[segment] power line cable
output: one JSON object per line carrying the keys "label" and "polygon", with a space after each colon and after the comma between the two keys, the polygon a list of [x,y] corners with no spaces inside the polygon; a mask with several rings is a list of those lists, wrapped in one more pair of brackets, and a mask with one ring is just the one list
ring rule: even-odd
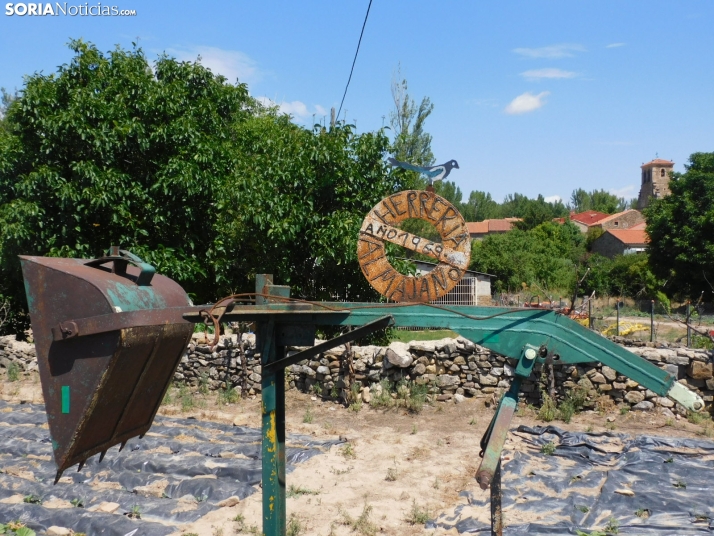
{"label": "power line cable", "polygon": [[344,92],[340,106],[336,117],[339,118],[340,114],[346,95],[352,76],[356,61],[359,51],[363,35],[368,18],[370,10],[372,4],[372,0],[370,0],[361,31],[357,47],[351,68],[349,76]]}

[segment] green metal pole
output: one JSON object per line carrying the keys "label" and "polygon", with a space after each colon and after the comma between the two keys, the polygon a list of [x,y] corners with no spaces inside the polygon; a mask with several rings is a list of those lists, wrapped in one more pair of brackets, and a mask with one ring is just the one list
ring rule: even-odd
{"label": "green metal pole", "polygon": [[[263,536],[284,536],[286,532],[285,457],[285,400],[284,369],[262,373],[262,474]],[[258,340],[261,350],[261,361],[263,365],[273,361],[278,357],[283,357],[278,353],[281,349],[276,346],[274,320],[258,324]]]}
{"label": "green metal pole", "polygon": [[654,316],[655,310],[655,301],[651,299],[651,310],[650,314],[651,318],[651,331],[650,342],[654,342],[655,340]]}

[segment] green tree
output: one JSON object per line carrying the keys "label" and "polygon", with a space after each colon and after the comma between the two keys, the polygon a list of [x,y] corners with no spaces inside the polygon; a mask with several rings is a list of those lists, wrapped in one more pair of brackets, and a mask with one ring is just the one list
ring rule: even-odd
{"label": "green tree", "polygon": [[[408,92],[408,84],[406,79],[402,77],[399,65],[391,82],[391,90],[394,106],[394,110],[390,112],[389,118],[394,137],[392,148],[392,154],[398,160],[421,166],[430,166],[434,164],[434,156],[431,149],[432,136],[424,130],[424,123],[433,110],[434,106],[428,97],[423,97],[418,106]],[[412,188],[423,188],[427,182],[415,172],[400,170],[405,177],[405,186]]]}
{"label": "green tree", "polygon": [[372,296],[355,260],[357,232],[365,213],[385,195],[400,187],[397,175],[385,169],[384,158],[390,143],[383,132],[356,135],[352,126],[340,124],[331,129],[306,130],[291,123],[288,117],[258,105],[243,84],[232,85],[196,62],[180,62],[161,55],[151,68],[141,49],[125,50],[118,48],[106,54],[79,40],[69,43],[76,56],[51,75],[36,74],[28,77],[18,99],[7,109],[6,126],[0,133],[0,294],[9,298],[16,314],[24,308],[24,294],[17,254],[27,254],[92,258],[113,243],[127,247],[186,288],[197,301],[206,302],[233,291],[250,291],[255,273],[273,271],[277,280],[295,286],[294,294],[305,297]]}
{"label": "green tree", "polygon": [[548,221],[530,230],[516,229],[507,233],[490,235],[473,243],[471,269],[497,275],[496,286],[499,291],[520,289],[523,284],[528,286],[535,285],[544,290],[559,291],[569,294],[574,282],[576,262],[584,253],[584,239],[578,228],[568,222],[562,225]]}
{"label": "green tree", "polygon": [[714,293],[714,208],[714,153],[693,153],[684,173],[673,173],[670,183],[671,195],[651,202],[650,206],[644,210],[650,242],[649,253],[650,264],[655,275],[666,280],[668,294],[676,294],[693,299],[698,298],[703,290],[709,300]]}
{"label": "green tree", "polygon": [[500,218],[502,211],[499,203],[492,199],[491,194],[483,191],[471,191],[468,201],[464,204],[469,208],[465,211],[469,216],[467,220],[476,222],[488,219],[493,219]]}
{"label": "green tree", "polygon": [[590,210],[601,212],[609,214],[614,214],[625,210],[630,207],[631,203],[624,198],[619,197],[602,189],[588,192],[580,187],[572,192],[570,201],[568,208],[578,213]]}

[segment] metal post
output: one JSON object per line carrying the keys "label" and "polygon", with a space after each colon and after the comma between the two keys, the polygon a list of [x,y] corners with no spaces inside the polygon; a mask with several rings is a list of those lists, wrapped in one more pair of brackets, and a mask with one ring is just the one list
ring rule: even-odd
{"label": "metal post", "polygon": [[589,329],[593,329],[594,325],[592,313],[592,299],[589,299],[588,304],[588,323]]}
{"label": "metal post", "polygon": [[[262,371],[262,491],[263,515],[263,535],[284,536],[286,531],[285,447],[285,401],[284,368]],[[275,325],[274,320],[258,324],[258,343],[261,350],[261,363],[264,365],[282,357],[278,352],[284,352],[284,348],[277,348],[275,338]]]}
{"label": "metal post", "polygon": [[619,336],[620,332],[619,330],[620,314],[620,303],[619,298],[616,304],[616,336]]}
{"label": "metal post", "polygon": [[655,301],[651,299],[651,331],[650,342],[654,342],[655,340],[654,318],[655,308]]}
{"label": "metal post", "polygon": [[501,464],[499,459],[490,488],[491,518],[491,536],[503,536],[502,500],[501,475]]}
{"label": "metal post", "polygon": [[690,301],[687,301],[686,312],[687,335],[687,347],[691,347],[691,330],[690,323],[691,309],[691,305]]}

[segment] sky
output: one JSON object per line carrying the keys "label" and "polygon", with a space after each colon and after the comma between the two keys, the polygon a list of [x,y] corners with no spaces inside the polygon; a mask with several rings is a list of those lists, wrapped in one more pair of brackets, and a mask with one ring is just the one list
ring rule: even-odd
{"label": "sky", "polygon": [[[487,191],[498,201],[511,192],[567,201],[575,188],[602,189],[626,198],[638,196],[641,164],[657,157],[675,161],[675,171],[682,171],[691,153],[714,151],[714,33],[711,29],[714,5],[710,0],[668,1],[558,1],[534,0],[501,2],[394,0],[373,0],[341,117],[363,132],[388,126],[393,104],[390,87],[398,67],[408,83],[409,93],[417,102],[428,96],[435,107],[424,128],[433,136],[432,148],[438,164],[455,158],[461,167],[449,176],[467,196],[471,190]],[[329,109],[340,107],[369,0],[279,2],[268,0],[257,1],[110,0],[86,3],[66,2],[66,16],[50,3],[57,16],[18,15],[25,8],[0,2],[0,87],[21,90],[24,76],[38,72],[49,74],[73,58],[66,42],[80,37],[105,51],[138,43],[152,62],[162,52],[181,60],[197,60],[232,81],[246,82],[252,96],[276,103],[298,123],[307,127],[329,119]],[[71,16],[72,8],[101,6],[136,11],[135,16]]]}

